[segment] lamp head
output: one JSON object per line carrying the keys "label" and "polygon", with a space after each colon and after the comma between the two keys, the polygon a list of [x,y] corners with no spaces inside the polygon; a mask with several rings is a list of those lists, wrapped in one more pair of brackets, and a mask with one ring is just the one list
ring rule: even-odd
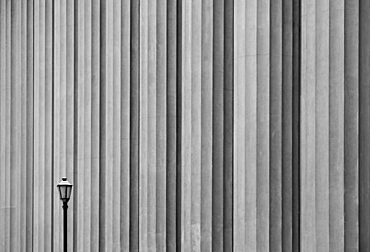
{"label": "lamp head", "polygon": [[57,186],[59,190],[60,195],[60,199],[64,202],[68,202],[70,198],[72,189],[72,184],[68,182],[66,177],[63,177],[62,180]]}

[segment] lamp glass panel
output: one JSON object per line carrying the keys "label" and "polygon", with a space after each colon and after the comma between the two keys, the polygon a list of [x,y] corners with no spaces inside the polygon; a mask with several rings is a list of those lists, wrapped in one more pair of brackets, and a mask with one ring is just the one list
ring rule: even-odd
{"label": "lamp glass panel", "polygon": [[61,188],[62,187],[58,186],[58,190],[60,195],[60,199],[62,199],[62,193]]}
{"label": "lamp glass panel", "polygon": [[66,197],[67,190],[67,186],[59,186],[60,193],[61,197],[61,199],[65,199]]}
{"label": "lamp glass panel", "polygon": [[72,186],[67,186],[66,189],[66,198],[68,198],[69,199],[71,194]]}

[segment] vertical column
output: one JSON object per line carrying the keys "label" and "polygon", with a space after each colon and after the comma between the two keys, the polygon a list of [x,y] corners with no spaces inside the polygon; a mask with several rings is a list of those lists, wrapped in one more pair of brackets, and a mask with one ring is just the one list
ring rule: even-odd
{"label": "vertical column", "polygon": [[6,153],[5,174],[5,197],[6,201],[5,208],[5,213],[6,223],[5,227],[6,231],[5,238],[5,249],[10,251],[11,243],[10,239],[11,237],[10,233],[11,227],[11,198],[10,200],[11,194],[11,136],[11,52],[11,2],[7,2],[5,7],[6,9],[6,19],[5,23],[6,27],[6,55],[5,53],[6,61],[6,73],[5,96],[5,119],[6,123],[5,134]]}
{"label": "vertical column", "polygon": [[121,168],[120,177],[121,181],[120,186],[120,217],[121,221],[120,232],[121,251],[128,251],[130,246],[130,181],[133,181],[130,175],[130,111],[131,107],[130,102],[131,82],[130,69],[130,59],[131,55],[130,48],[130,27],[131,23],[130,6],[130,1],[126,0],[121,2],[121,38],[120,42],[121,52],[120,56],[121,60],[121,102],[120,106],[121,110],[121,151],[121,162],[120,166]]}
{"label": "vertical column", "polygon": [[167,93],[167,89],[169,85],[174,86],[176,82],[168,83],[168,56],[169,58],[167,41],[168,37],[167,33],[168,25],[168,8],[167,10],[168,0],[159,0],[156,4],[156,13],[155,18],[156,28],[152,30],[157,30],[154,36],[153,31],[150,33],[151,37],[150,41],[157,40],[156,51],[150,55],[156,55],[155,62],[149,61],[156,66],[156,109],[155,113],[156,117],[156,143],[152,148],[156,149],[156,158],[155,162],[157,167],[156,172],[156,216],[154,221],[156,224],[156,251],[166,251],[166,245],[168,241],[167,232],[167,223],[166,218],[168,214],[166,200],[167,202],[168,186],[166,182],[168,166],[167,165],[167,155],[169,150],[167,145],[168,127],[167,120],[169,117],[167,104],[168,100]]}
{"label": "vertical column", "polygon": [[33,162],[34,158],[33,154],[34,152],[33,147],[34,136],[33,138],[34,130],[34,118],[33,116],[34,112],[33,107],[34,109],[34,90],[33,92],[34,85],[33,78],[34,72],[34,42],[33,34],[34,26],[34,20],[33,11],[34,1],[26,1],[27,5],[27,19],[26,23],[27,35],[26,53],[27,57],[26,67],[27,69],[26,90],[27,94],[26,105],[26,116],[27,120],[26,125],[26,139],[27,150],[26,157],[26,196],[26,230],[25,228],[26,236],[26,251],[32,251],[33,247],[33,243],[32,239],[33,235],[33,174],[34,169]]}
{"label": "vertical column", "polygon": [[54,209],[54,230],[53,228],[54,251],[60,251],[63,244],[63,227],[62,204],[60,200],[60,196],[58,190],[55,186],[60,182],[62,177],[65,176],[62,171],[61,163],[62,153],[62,143],[61,145],[62,137],[61,130],[63,130],[61,108],[61,104],[62,96],[61,98],[62,76],[62,55],[61,51],[62,39],[61,28],[62,22],[62,3],[59,1],[54,1],[54,32],[54,60],[53,64],[54,70],[54,93],[53,108],[54,106],[53,115],[53,123],[54,127],[53,140],[54,138],[53,147],[54,152],[53,155],[54,179],[53,177]]}
{"label": "vertical column", "polygon": [[25,251],[27,247],[27,220],[27,211],[28,213],[27,204],[27,150],[27,97],[27,73],[28,75],[27,66],[27,41],[28,43],[27,34],[27,1],[20,1],[20,11],[21,15],[20,22],[20,67],[21,71],[20,80],[20,97],[19,97],[21,105],[20,118],[20,133],[21,137],[20,142],[20,149],[21,153],[20,158],[20,171],[19,175],[20,187],[20,191],[18,201],[20,208],[20,213],[19,220],[20,226],[19,243],[21,251]]}
{"label": "vertical column", "polygon": [[369,169],[370,163],[370,155],[368,154],[370,151],[370,101],[368,98],[370,94],[370,44],[366,42],[370,39],[369,25],[370,21],[370,2],[361,0],[363,1],[359,1],[359,142],[359,220],[359,251],[368,250],[370,247],[370,219],[368,214],[370,207],[370,173]]}
{"label": "vertical column", "polygon": [[192,119],[191,106],[191,102],[192,80],[191,76],[192,72],[191,63],[191,40],[191,28],[192,8],[191,1],[184,1],[182,4],[182,19],[181,23],[182,43],[181,53],[182,57],[181,67],[181,211],[181,251],[183,252],[192,250],[191,227],[191,199],[192,187],[191,183],[192,179],[191,174],[192,169],[191,154],[192,143],[190,138],[192,129],[191,124]]}
{"label": "vertical column", "polygon": [[102,187],[100,194],[101,199],[100,202],[101,207],[100,208],[100,250],[105,251],[113,251],[113,168],[113,129],[114,131],[113,110],[114,97],[113,68],[113,28],[114,21],[113,5],[113,1],[104,1],[101,4],[101,68],[100,72],[101,88],[100,98],[101,100],[101,107],[100,112],[101,118],[100,127],[101,133],[100,138],[101,142],[100,153],[101,153],[100,160],[101,164],[100,171],[100,183]]}
{"label": "vertical column", "polygon": [[[57,188],[54,186],[59,183],[64,175],[74,186],[72,192],[71,199],[68,204],[68,249],[71,250],[77,244],[73,234],[77,227],[77,222],[74,222],[74,215],[78,216],[77,205],[79,201],[78,174],[74,182],[74,173],[78,171],[78,166],[76,161],[78,160],[77,135],[78,130],[77,125],[77,113],[74,109],[78,94],[74,82],[78,80],[75,71],[74,63],[75,61],[74,52],[78,45],[74,43],[74,33],[78,30],[74,25],[75,16],[79,16],[74,11],[75,7],[73,1],[54,1],[54,28],[54,37],[54,67],[54,79],[53,112],[53,126],[54,130],[53,137],[53,158],[54,176],[52,185],[54,196],[54,228],[53,233],[54,249],[58,251],[63,248],[63,214],[62,203]],[[49,107],[52,107],[51,102]],[[73,205],[76,201],[76,206]]]}
{"label": "vertical column", "polygon": [[84,208],[85,205],[89,206],[89,198],[85,198],[85,191],[88,189],[84,186],[89,182],[88,172],[91,168],[84,165],[89,161],[89,151],[90,147],[89,142],[89,121],[84,119],[88,116],[89,94],[89,88],[92,84],[88,82],[89,77],[88,66],[88,59],[90,52],[85,53],[86,49],[85,43],[89,42],[89,37],[87,36],[88,28],[84,19],[89,17],[88,5],[86,5],[83,1],[75,5],[75,12],[77,35],[75,39],[77,42],[76,59],[77,59],[75,71],[76,91],[75,90],[76,106],[77,119],[76,123],[77,143],[76,150],[77,160],[74,178],[74,195],[75,207],[77,210],[76,216],[77,236],[75,245],[77,250],[81,251],[85,249],[89,250],[89,248],[85,248],[86,235],[89,235],[88,229],[85,229],[85,217],[89,216],[89,210]]}
{"label": "vertical column", "polygon": [[96,155],[93,150],[97,148],[92,145],[97,144],[94,140],[96,139],[97,132],[94,132],[93,122],[97,120],[93,117],[98,117],[97,113],[94,113],[93,109],[96,105],[97,101],[93,99],[94,90],[99,85],[93,83],[95,72],[93,71],[94,65],[93,59],[96,57],[92,55],[98,53],[93,50],[93,38],[94,30],[93,21],[94,16],[93,14],[94,2],[86,0],[84,4],[85,14],[83,21],[85,30],[84,31],[85,42],[84,47],[84,59],[85,69],[83,70],[85,74],[84,76],[85,80],[84,87],[85,94],[84,96],[85,102],[82,106],[85,113],[84,118],[85,122],[85,126],[82,133],[84,136],[86,145],[84,149],[84,155],[85,159],[84,166],[80,167],[85,170],[84,193],[84,206],[83,210],[84,214],[84,222],[83,227],[84,231],[83,248],[85,250],[97,250],[98,248],[97,239],[94,240],[92,234],[97,232],[96,228],[93,224],[93,214],[96,207],[94,195],[91,191],[96,187],[93,183],[93,175],[97,176],[96,171],[92,168],[98,164]]}
{"label": "vertical column", "polygon": [[[312,10],[316,19],[312,21],[309,17],[306,24],[315,27],[315,31],[307,30],[307,41],[312,36],[315,40],[315,48],[312,54],[316,56],[312,66],[315,67],[312,72],[306,73],[315,76],[316,87],[314,96],[315,98],[315,115],[312,119],[315,123],[315,139],[312,148],[315,148],[315,161],[314,165],[315,169],[315,211],[316,227],[315,231],[316,239],[316,250],[321,251],[329,251],[330,247],[329,241],[330,237],[329,223],[330,211],[330,194],[329,190],[330,180],[330,127],[329,123],[330,111],[330,89],[328,84],[330,80],[330,53],[330,46],[329,41],[330,37],[329,8],[329,0],[316,2],[316,6]],[[307,130],[312,131],[311,125],[308,124]],[[308,95],[307,100],[312,99]],[[306,53],[311,53],[308,49]],[[301,218],[306,218],[303,214]],[[306,14],[311,15],[310,11]],[[308,166],[307,169],[313,169]],[[309,148],[312,146],[306,146]]]}
{"label": "vertical column", "polygon": [[[147,22],[148,31],[147,37],[148,43],[148,51],[147,60],[143,61],[148,63],[148,67],[147,79],[148,83],[147,90],[148,92],[147,103],[148,121],[147,163],[148,171],[147,191],[148,199],[148,251],[156,251],[157,245],[157,194],[158,190],[157,177],[158,172],[157,162],[157,158],[162,152],[165,153],[165,148],[161,149],[157,149],[158,130],[157,125],[159,118],[157,114],[159,107],[157,94],[158,94],[157,70],[163,68],[167,65],[157,65],[157,59],[158,55],[157,48],[158,37],[157,33],[158,29],[157,24],[157,20],[158,2],[153,0],[148,2],[148,24]],[[156,44],[152,43],[156,40]]]}
{"label": "vertical column", "polygon": [[330,18],[329,57],[330,62],[329,71],[329,85],[330,89],[329,102],[329,129],[330,127],[329,137],[330,141],[329,146],[330,150],[329,155],[329,190],[330,204],[329,209],[330,213],[329,220],[329,239],[330,251],[344,251],[344,163],[344,38],[344,0],[331,0],[329,14]]}
{"label": "vertical column", "polygon": [[[181,241],[177,239],[181,224],[176,221],[181,212],[178,207],[177,202],[181,202],[181,197],[177,190],[179,186],[178,182],[181,174],[177,173],[177,168],[182,165],[179,163],[177,158],[179,153],[178,150],[182,146],[177,140],[182,134],[177,130],[182,126],[178,123],[181,119],[181,114],[176,114],[180,107],[181,101],[177,95],[179,91],[178,87],[181,87],[181,78],[179,70],[181,66],[181,59],[178,53],[182,48],[178,45],[182,43],[176,38],[182,34],[177,32],[178,27],[181,31],[180,22],[181,13],[178,10],[179,1],[167,1],[167,36],[166,40],[167,46],[166,50],[167,56],[167,64],[166,109],[167,136],[166,141],[167,150],[166,155],[166,241],[166,251],[180,250]],[[159,22],[157,27],[162,27]],[[159,18],[164,15],[158,15]],[[162,37],[158,33],[159,38]],[[161,55],[159,50],[159,55]]]}
{"label": "vertical column", "polygon": [[45,203],[45,215],[44,220],[45,238],[45,250],[50,251],[52,250],[52,213],[52,191],[55,187],[52,184],[52,168],[53,170],[52,161],[52,149],[52,122],[53,114],[52,110],[53,106],[52,104],[53,80],[52,81],[53,73],[53,65],[52,58],[53,60],[52,52],[53,54],[52,35],[53,29],[52,25],[53,11],[53,1],[46,1],[45,4],[45,64],[45,100],[44,104],[45,108],[44,114],[45,112],[45,142],[43,143],[45,146],[45,171],[43,179],[45,181],[42,189],[45,193],[44,199]]}
{"label": "vertical column", "polygon": [[20,188],[19,180],[20,162],[20,151],[19,153],[20,146],[19,142],[20,138],[20,120],[19,116],[21,111],[19,110],[20,101],[19,96],[21,87],[20,82],[19,73],[16,73],[16,69],[20,69],[19,53],[20,49],[19,44],[20,38],[19,34],[20,28],[20,2],[11,2],[11,12],[10,27],[11,31],[10,58],[10,101],[10,165],[10,206],[9,204],[10,212],[10,250],[19,250],[19,240],[15,239],[15,237],[20,237],[19,221],[20,213],[20,206],[18,203]]}
{"label": "vertical column", "polygon": [[106,44],[102,47],[105,49],[102,70],[103,80],[101,84],[103,85],[102,90],[104,90],[102,94],[103,107],[102,109],[104,129],[104,136],[102,145],[104,145],[102,152],[103,167],[101,167],[102,172],[105,176],[104,181],[105,188],[104,201],[104,208],[105,242],[104,251],[113,251],[113,238],[114,232],[113,227],[114,226],[113,220],[120,220],[113,217],[114,212],[113,207],[113,195],[114,169],[115,171],[114,162],[114,141],[113,139],[117,137],[114,131],[116,125],[114,125],[114,103],[118,96],[114,97],[116,84],[114,78],[114,55],[115,53],[113,40],[114,42],[114,1],[106,1],[105,6],[105,15],[102,16],[103,20],[104,40],[103,44]]}
{"label": "vertical column", "polygon": [[183,81],[183,73],[184,69],[182,63],[184,59],[184,55],[183,46],[184,43],[182,31],[184,24],[184,8],[185,4],[181,0],[177,0],[176,7],[176,41],[176,85],[176,129],[177,132],[176,137],[176,197],[176,250],[181,251],[183,250],[182,239],[182,229],[183,217],[181,209],[182,209],[183,198],[182,185],[183,174],[182,173],[183,166],[182,162],[183,158],[183,143],[182,145],[183,121],[184,119],[182,115],[183,105],[183,87],[182,89]]}
{"label": "vertical column", "polygon": [[11,10],[10,23],[11,35],[10,50],[10,89],[10,138],[10,181],[9,179],[10,187],[10,203],[9,207],[10,213],[10,246],[9,251],[20,250],[20,237],[21,231],[20,227],[21,205],[20,201],[21,193],[20,175],[21,173],[21,147],[20,143],[21,139],[21,78],[21,73],[17,72],[21,69],[21,49],[20,45],[21,39],[20,35],[21,5],[20,1],[15,2],[11,2],[10,10]]}
{"label": "vertical column", "polygon": [[[65,175],[72,184],[77,184],[77,177],[75,183],[74,176],[76,172],[77,164],[77,148],[76,144],[77,138],[77,112],[75,94],[77,95],[77,88],[75,88],[78,84],[75,75],[75,64],[78,54],[76,55],[78,46],[75,39],[77,35],[77,27],[75,26],[78,22],[76,19],[75,6],[78,6],[75,0],[67,0],[65,4],[65,15],[63,21],[65,26],[62,31],[65,31],[65,38],[61,37],[65,43],[65,66],[61,66],[65,69],[65,98],[64,96],[65,108],[61,111],[65,112],[65,119],[64,123],[65,131],[65,148],[62,153],[65,155],[64,168],[62,165],[62,171],[65,171]],[[74,235],[77,230],[77,220],[74,213],[77,213],[77,204],[75,205],[78,201],[78,190],[77,185],[72,191],[71,199],[68,205],[68,252],[76,248],[76,236]],[[61,211],[63,209],[59,207]]]}
{"label": "vertical column", "polygon": [[[112,41],[106,39],[108,26],[109,24],[107,16],[110,17],[112,13],[107,12],[107,1],[101,1],[100,4],[100,48],[100,108],[99,115],[100,113],[100,129],[99,168],[99,183],[100,187],[99,196],[99,251],[106,251],[107,241],[111,237],[107,237],[107,232],[106,219],[106,215],[109,215],[110,213],[106,213],[107,209],[106,208],[106,177],[107,169],[109,169],[109,165],[107,168],[106,160],[110,158],[106,153],[107,145],[107,132],[110,130],[109,125],[106,121],[107,121],[107,99],[112,97],[106,97],[107,93],[107,73],[109,74],[110,69],[107,68],[107,44]],[[107,123],[108,125],[108,130],[107,129]]]}
{"label": "vertical column", "polygon": [[[71,183],[71,177],[68,176],[66,172],[66,153],[67,149],[66,144],[66,133],[67,129],[66,116],[66,67],[67,64],[66,59],[66,16],[66,1],[62,1],[60,4],[60,19],[59,23],[56,15],[55,19],[56,31],[55,42],[60,43],[58,49],[58,44],[55,45],[56,54],[55,57],[55,62],[57,62],[59,53],[60,57],[60,68],[58,72],[57,65],[55,67],[55,72],[58,73],[59,72],[60,84],[58,85],[57,79],[55,81],[55,90],[56,94],[60,93],[60,102],[59,107],[56,103],[55,110],[56,110],[55,115],[57,116],[59,111],[60,124],[59,132],[56,125],[55,129],[55,133],[59,133],[60,139],[56,138],[55,141],[60,143],[60,150],[58,164],[59,162],[59,169],[55,165],[55,175],[59,174],[58,178],[56,179],[57,183],[62,180],[60,178],[66,176]],[[59,241],[62,241],[63,241],[63,211],[60,200],[58,205],[55,209],[58,211],[59,219],[59,225],[55,225],[59,228]],[[69,220],[68,225],[70,229],[73,228]],[[58,1],[56,2],[55,10],[57,14],[57,5]],[[72,198],[75,194],[74,188],[72,191]],[[60,242],[59,248],[63,246],[63,242]],[[58,95],[55,95],[56,102],[57,104]],[[60,24],[60,32],[58,32],[58,27]],[[57,152],[57,146],[54,151]],[[69,244],[73,244],[69,238],[70,241]],[[58,38],[58,34],[60,34],[59,40]],[[58,74],[54,76],[58,78]],[[60,91],[58,93],[58,86]],[[68,208],[71,209],[71,206]]]}
{"label": "vertical column", "polygon": [[[282,128],[281,137],[282,158],[281,162],[282,190],[281,222],[282,234],[281,236],[282,240],[282,251],[293,251],[293,184],[293,124],[293,1],[289,0],[282,0],[282,11],[281,15],[282,21],[282,50],[282,77],[281,96],[282,100],[281,105],[282,112],[281,117]],[[274,54],[272,50],[271,52],[272,56]],[[299,194],[299,191],[295,193]]]}
{"label": "vertical column", "polygon": [[34,146],[35,152],[34,165],[35,169],[34,174],[34,190],[35,194],[34,201],[34,231],[33,240],[34,250],[44,250],[45,241],[44,240],[45,235],[44,230],[44,212],[45,208],[44,203],[44,185],[45,157],[44,153],[45,147],[45,123],[44,125],[45,120],[44,111],[45,107],[44,103],[45,99],[45,53],[45,44],[44,46],[45,38],[45,2],[41,0],[39,1],[35,1],[34,11],[35,19],[35,32],[34,34],[35,38],[34,42],[35,62],[35,73],[34,77],[35,83],[35,87],[34,91],[35,97],[34,110],[35,108],[34,121],[35,130],[34,135]]}
{"label": "vertical column", "polygon": [[359,1],[345,1],[344,6],[345,9],[344,14],[344,214],[344,251],[354,250],[353,251],[359,250],[359,161],[359,89]]}
{"label": "vertical column", "polygon": [[[0,65],[0,91],[1,89],[0,98],[0,118],[2,122],[6,122],[6,105],[5,101],[6,85],[6,64],[7,66],[6,57],[6,37],[6,1],[0,1]],[[0,189],[1,187],[0,196],[0,206],[2,207],[1,212],[0,219],[0,223],[3,228],[0,232],[0,245],[5,249],[6,237],[6,232],[7,234],[6,225],[7,221],[6,216],[6,156],[6,146],[5,142],[6,138],[6,123],[2,123],[0,126],[0,139],[1,137],[0,148],[1,167],[0,172],[1,178],[0,183],[1,181]]]}
{"label": "vertical column", "polygon": [[[257,90],[263,86],[259,86],[260,81],[257,72],[260,68],[262,62],[258,63],[258,50],[264,51],[267,47],[259,49],[258,43],[264,42],[259,35],[258,27],[259,16],[263,15],[263,11],[259,7],[259,1],[254,0],[246,3],[246,19],[245,28],[246,32],[245,37],[241,41],[245,40],[245,68],[242,70],[245,75],[245,82],[238,83],[235,85],[245,85],[245,98],[243,102],[245,103],[245,114],[235,120],[245,120],[245,137],[242,142],[245,146],[245,151],[243,154],[245,157],[245,167],[241,166],[237,169],[245,169],[245,184],[243,190],[245,194],[245,205],[243,206],[245,213],[245,225],[246,227],[244,239],[247,250],[253,250],[262,249],[260,242],[264,242],[264,227],[262,221],[264,211],[263,206],[263,202],[264,198],[258,198],[258,192],[261,190],[257,188],[257,180],[262,179],[258,182],[263,182],[262,174],[258,175],[257,168],[264,164],[258,163],[263,149],[262,143],[258,137],[260,131],[256,128],[262,124],[257,120],[261,119],[258,115],[258,103],[262,97],[258,100],[257,96],[262,94]],[[260,168],[265,172],[265,167]],[[262,212],[257,214],[257,210]]]}
{"label": "vertical column", "polygon": [[292,230],[293,250],[299,250],[301,242],[301,190],[302,186],[301,179],[301,160],[303,159],[301,156],[301,143],[303,143],[303,139],[300,135],[304,133],[301,129],[301,122],[303,121],[301,118],[301,111],[304,107],[301,103],[301,95],[304,91],[301,85],[303,78],[305,75],[305,68],[302,67],[305,54],[301,51],[304,46],[303,39],[305,28],[302,24],[302,20],[304,20],[304,13],[302,1],[292,1],[292,42],[293,46],[292,51],[292,103],[292,175],[292,220]]}
{"label": "vertical column", "polygon": [[[201,74],[200,78],[201,88],[201,111],[200,131],[201,133],[200,139],[201,143],[200,146],[201,150],[200,165],[201,172],[200,179],[201,186],[200,201],[201,212],[200,215],[201,220],[200,225],[200,234],[201,242],[199,251],[213,251],[212,242],[212,219],[214,214],[212,210],[213,194],[213,188],[212,184],[213,178],[213,134],[214,128],[213,121],[214,111],[213,107],[214,103],[213,98],[214,93],[213,64],[213,41],[214,27],[213,23],[214,11],[214,2],[209,0],[203,0],[201,8],[201,43]],[[219,138],[223,140],[223,136]]]}
{"label": "vertical column", "polygon": [[139,251],[139,115],[139,93],[140,89],[139,86],[140,82],[139,78],[140,54],[140,36],[139,32],[140,22],[140,14],[139,1],[131,1],[130,10],[131,21],[130,28],[130,179],[130,234],[130,250],[135,251]]}
{"label": "vertical column", "polygon": [[93,0],[91,3],[91,169],[91,189],[90,193],[91,201],[90,205],[91,209],[91,227],[90,231],[91,237],[91,242],[89,247],[90,251],[99,251],[100,245],[99,235],[100,229],[100,208],[96,198],[100,193],[101,188],[99,183],[100,179],[100,122],[101,118],[100,111],[100,67],[101,66],[100,61],[100,23],[101,19],[100,14],[100,0]]}
{"label": "vertical column", "polygon": [[[283,77],[282,73],[283,69],[283,50],[282,46],[283,36],[283,18],[282,14],[283,10],[283,1],[272,1],[270,8],[270,58],[269,73],[270,71],[269,88],[269,95],[270,99],[269,110],[269,120],[270,124],[269,131],[269,144],[270,148],[269,153],[269,169],[270,167],[269,178],[270,185],[269,192],[270,196],[269,205],[270,210],[269,217],[269,247],[277,251],[283,251],[282,242],[284,234],[282,228],[283,216],[282,212],[283,202],[283,188],[282,165],[283,159],[282,155],[283,151],[282,137],[283,131],[283,113],[284,113],[282,105],[283,101]],[[292,181],[285,181],[288,183]]]}
{"label": "vertical column", "polygon": [[139,103],[139,174],[139,251],[148,250],[148,190],[148,144],[149,130],[148,126],[149,105],[148,101],[149,95],[148,63],[149,49],[149,36],[148,38],[149,30],[148,26],[149,22],[149,1],[145,0],[141,0],[139,10],[140,14],[139,29],[139,37],[140,41],[139,52]]}
{"label": "vertical column", "polygon": [[257,3],[257,39],[256,43],[257,65],[256,73],[257,89],[256,103],[257,109],[257,131],[256,135],[257,139],[257,164],[256,168],[257,180],[256,179],[257,195],[257,250],[264,251],[269,251],[269,213],[270,209],[269,202],[269,190],[270,184],[269,177],[269,167],[270,161],[269,144],[270,110],[269,112],[270,104],[270,40],[270,5],[269,1],[263,0],[259,0]]}
{"label": "vertical column", "polygon": [[[246,66],[246,43],[242,42],[246,39],[246,29],[245,25],[246,21],[246,2],[241,0],[234,0],[234,19],[235,24],[233,37],[235,37],[234,44],[234,95],[234,132],[233,136],[234,140],[234,157],[233,162],[234,170],[233,183],[234,187],[233,194],[234,202],[233,213],[233,243],[234,251],[241,251],[247,248],[251,250],[256,250],[255,242],[252,244],[248,239],[249,244],[246,243],[247,231],[248,226],[246,226],[247,222],[245,208],[247,206],[245,190],[246,180],[246,156],[252,154],[246,152],[246,143],[245,145],[246,133],[245,131],[246,123],[245,115],[246,117],[246,76],[245,72]],[[250,231],[249,236],[255,240],[255,228],[251,233]],[[254,204],[255,202],[250,201],[248,205]]]}
{"label": "vertical column", "polygon": [[225,15],[224,20],[224,40],[224,77],[225,82],[224,85],[224,162],[224,218],[224,232],[223,236],[224,242],[224,251],[232,251],[233,245],[233,190],[234,186],[233,177],[234,168],[233,163],[234,155],[233,151],[234,143],[234,107],[233,109],[234,101],[234,39],[234,0],[230,1],[225,1],[224,4]]}
{"label": "vertical column", "polygon": [[201,229],[201,224],[202,178],[202,145],[202,105],[202,58],[203,54],[202,49],[202,17],[203,13],[202,6],[203,1],[192,1],[187,11],[191,12],[188,20],[190,28],[189,37],[189,47],[184,53],[189,55],[190,71],[189,73],[183,73],[189,75],[191,90],[189,93],[189,106],[184,106],[183,109],[191,111],[191,120],[184,123],[190,123],[190,135],[184,135],[184,138],[189,138],[190,144],[189,148],[190,154],[190,169],[184,172],[190,171],[190,182],[191,190],[189,191],[190,195],[190,243],[192,251],[201,251],[201,240],[202,236]]}
{"label": "vertical column", "polygon": [[[205,197],[212,197],[211,222],[212,220],[211,241],[212,245],[211,249],[214,251],[224,251],[225,246],[224,235],[225,231],[224,214],[225,206],[224,195],[224,179],[225,181],[224,171],[227,167],[224,162],[225,148],[224,144],[225,140],[225,134],[224,129],[226,124],[224,115],[226,110],[224,102],[225,96],[225,38],[225,1],[221,0],[213,1],[213,12],[212,19],[213,27],[208,27],[207,29],[212,31],[212,53],[211,57],[207,55],[205,58],[210,58],[212,61],[212,68],[210,69],[212,72],[212,90],[206,92],[212,92],[212,98],[211,102],[212,108],[212,113],[205,112],[211,114],[212,126],[212,140],[210,144],[212,145],[212,159],[211,161],[212,173],[211,177],[212,181],[212,191],[210,196]],[[205,45],[205,47],[210,47],[210,45]]]}
{"label": "vertical column", "polygon": [[316,108],[315,104],[316,84],[316,25],[316,12],[315,1],[307,0],[301,5],[301,60],[302,64],[301,69],[301,100],[300,104],[301,108],[300,121],[301,121],[300,132],[300,144],[301,148],[300,155],[300,177],[301,183],[300,187],[301,191],[300,222],[300,249],[303,251],[312,251],[316,250],[316,217],[315,213],[316,209],[316,182],[316,155],[315,140],[316,133],[315,114]]}
{"label": "vertical column", "polygon": [[113,157],[111,177],[112,181],[112,216],[112,251],[122,251],[120,240],[120,221],[121,223],[120,214],[121,199],[120,195],[121,179],[120,175],[121,169],[121,127],[121,92],[122,80],[121,53],[121,11],[121,0],[115,0],[112,5],[113,27],[112,34],[113,46],[112,51],[113,55],[112,70],[113,77],[112,78],[112,98],[112,108],[113,124],[112,137],[113,141],[112,146],[112,155]]}

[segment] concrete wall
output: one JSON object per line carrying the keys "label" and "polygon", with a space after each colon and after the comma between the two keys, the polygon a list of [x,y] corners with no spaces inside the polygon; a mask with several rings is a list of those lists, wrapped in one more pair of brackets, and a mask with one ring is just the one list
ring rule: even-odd
{"label": "concrete wall", "polygon": [[0,251],[62,251],[63,242],[62,209],[56,186],[64,175],[74,185],[68,211],[68,251],[360,251],[370,251],[370,3],[366,0],[275,0],[176,0],[0,0]]}

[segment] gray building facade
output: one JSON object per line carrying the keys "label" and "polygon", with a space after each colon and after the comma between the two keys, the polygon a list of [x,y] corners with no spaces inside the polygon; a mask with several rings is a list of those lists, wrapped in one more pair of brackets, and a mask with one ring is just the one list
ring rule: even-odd
{"label": "gray building facade", "polygon": [[79,0],[0,0],[0,251],[62,251],[63,237],[62,207],[56,186],[64,175],[74,185],[68,211],[68,251],[336,251],[370,251],[370,1],[363,0]]}

